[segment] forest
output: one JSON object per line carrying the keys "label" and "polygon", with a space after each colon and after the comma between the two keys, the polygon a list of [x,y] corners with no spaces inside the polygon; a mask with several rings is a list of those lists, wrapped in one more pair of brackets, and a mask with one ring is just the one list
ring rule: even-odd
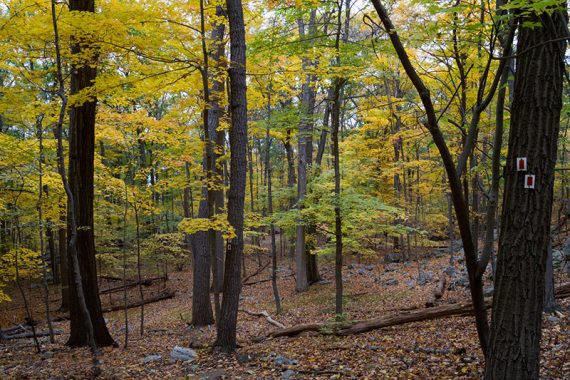
{"label": "forest", "polygon": [[570,379],[570,102],[570,76],[567,71],[568,11],[564,0],[0,0],[0,378],[13,379],[483,379]]}

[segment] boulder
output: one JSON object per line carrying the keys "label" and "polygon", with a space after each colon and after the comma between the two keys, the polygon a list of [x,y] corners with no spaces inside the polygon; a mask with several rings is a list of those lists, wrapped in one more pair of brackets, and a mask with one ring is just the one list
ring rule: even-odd
{"label": "boulder", "polygon": [[282,373],[282,379],[289,380],[294,379],[294,378],[297,373],[297,372],[290,369],[288,369]]}
{"label": "boulder", "polygon": [[178,360],[188,362],[194,361],[197,357],[197,353],[192,349],[178,346],[175,346],[171,352],[170,356],[172,361],[176,361]]}

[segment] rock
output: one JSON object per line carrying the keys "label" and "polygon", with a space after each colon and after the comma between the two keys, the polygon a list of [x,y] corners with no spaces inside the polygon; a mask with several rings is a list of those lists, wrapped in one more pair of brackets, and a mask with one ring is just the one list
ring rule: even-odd
{"label": "rock", "polygon": [[297,372],[290,369],[288,369],[282,373],[282,379],[288,379],[286,380],[293,379]]}
{"label": "rock", "polygon": [[359,269],[358,272],[359,275],[365,275],[366,273],[367,272],[363,269]]}
{"label": "rock", "polygon": [[448,286],[448,290],[454,290],[458,287],[470,288],[469,287],[469,281],[467,277],[466,276],[462,276],[452,280],[449,284]]}
{"label": "rock", "polygon": [[484,289],[484,295],[485,297],[489,297],[493,295],[494,293],[494,289],[493,287],[489,287]]}
{"label": "rock", "polygon": [[449,266],[445,268],[444,273],[448,275],[448,276],[452,276],[452,277],[456,275],[457,271],[453,266]]}
{"label": "rock", "polygon": [[44,351],[46,352],[42,352],[41,357],[44,359],[50,359],[54,357],[54,353],[50,351]]}
{"label": "rock", "polygon": [[373,271],[375,267],[374,265],[367,265],[366,264],[365,269],[369,271]]}
{"label": "rock", "polygon": [[274,364],[281,366],[297,365],[297,360],[288,358],[280,355],[277,355],[274,359]]}
{"label": "rock", "polygon": [[562,251],[558,250],[552,250],[552,263],[554,268],[558,268],[563,264],[565,260],[565,256]]}
{"label": "rock", "polygon": [[556,324],[560,322],[560,318],[557,317],[553,315],[548,315],[546,319],[552,323]]}
{"label": "rock", "polygon": [[217,380],[225,378],[229,378],[231,375],[230,373],[224,370],[220,369],[216,369],[211,371],[205,372],[199,375],[199,379],[202,380]]}
{"label": "rock", "polygon": [[398,269],[397,265],[393,264],[388,264],[384,266],[384,272],[393,272],[397,270]]}
{"label": "rock", "polygon": [[194,349],[177,346],[175,346],[171,352],[170,356],[172,361],[178,361],[176,360],[187,361],[191,361],[195,360],[197,355],[195,351],[193,350]]}
{"label": "rock", "polygon": [[349,269],[353,269],[354,268],[354,264],[350,263],[352,264],[350,264],[346,267]]}
{"label": "rock", "polygon": [[386,283],[383,283],[387,286],[395,286],[399,285],[399,281],[396,279],[390,279],[384,282]]}
{"label": "rock", "polygon": [[146,364],[152,362],[160,361],[163,358],[161,357],[163,356],[154,354],[155,355],[150,355],[143,358],[143,364]]}
{"label": "rock", "polygon": [[433,279],[433,273],[429,272],[422,272],[418,278],[418,283],[421,285],[425,285]]}
{"label": "rock", "polygon": [[416,282],[413,280],[411,280],[407,282],[406,285],[407,286],[410,288],[414,288],[416,286]]}
{"label": "rock", "polygon": [[457,251],[462,250],[463,246],[463,243],[461,239],[456,239],[458,240],[454,240],[451,244],[452,249],[455,251]]}
{"label": "rock", "polygon": [[240,354],[236,357],[238,363],[246,363],[251,361],[255,359],[255,357],[254,355],[244,354]]}

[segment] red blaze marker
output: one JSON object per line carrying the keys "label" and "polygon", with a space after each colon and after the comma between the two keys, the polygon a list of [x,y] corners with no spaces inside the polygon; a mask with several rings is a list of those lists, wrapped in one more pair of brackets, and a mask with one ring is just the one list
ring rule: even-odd
{"label": "red blaze marker", "polygon": [[535,175],[526,175],[525,178],[525,188],[532,189],[536,188],[535,187]]}
{"label": "red blaze marker", "polygon": [[527,169],[527,161],[526,157],[520,157],[518,158],[517,159],[517,171],[526,171]]}

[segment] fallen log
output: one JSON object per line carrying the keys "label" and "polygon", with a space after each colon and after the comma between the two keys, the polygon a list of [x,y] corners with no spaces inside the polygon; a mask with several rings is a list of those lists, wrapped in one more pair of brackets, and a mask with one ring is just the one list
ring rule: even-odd
{"label": "fallen log", "polygon": [[[135,302],[127,304],[127,309],[132,308],[139,307],[144,304],[144,305],[172,298],[175,296],[175,291],[169,290],[171,289],[167,289],[159,293],[154,296],[144,299],[142,302],[139,300]],[[114,305],[107,307],[103,308],[103,312],[110,312],[120,310],[124,310],[125,306],[123,303],[118,305]]]}
{"label": "fallen log", "polygon": [[[2,339],[4,340],[21,339],[26,338],[30,338],[34,337],[34,333],[30,331],[25,332],[17,334],[9,335],[2,335]],[[37,332],[35,333],[35,337],[41,337],[48,336],[51,334],[50,333],[46,331],[47,332]],[[52,334],[57,335],[63,334],[63,330],[54,330]]]}
{"label": "fallen log", "polygon": [[[266,337],[292,337],[308,331],[315,331],[325,335],[349,336],[387,327],[451,316],[472,315],[474,310],[472,303],[455,303],[432,308],[396,313],[383,317],[370,320],[350,322],[341,324],[321,323],[305,324],[283,329],[275,330],[268,333]],[[555,296],[560,299],[570,297],[570,283],[566,283],[557,287],[555,291]],[[492,307],[492,297],[485,298],[485,305],[488,310]]]}
{"label": "fallen log", "polygon": [[130,281],[126,284],[115,287],[102,290],[101,290],[99,294],[101,295],[118,292],[124,290],[136,287],[140,284],[144,286],[148,286],[152,285],[155,281],[164,281],[167,279],[164,277],[154,277],[156,278],[143,279],[139,282],[140,281],[134,281],[128,280]]}
{"label": "fallen log", "polygon": [[[267,282],[272,281],[272,279],[270,278],[260,280],[251,282],[243,283],[242,286],[249,286]],[[294,277],[294,274],[286,274],[288,275],[278,276],[278,279],[283,279],[289,277]]]}
{"label": "fallen log", "polygon": [[275,320],[265,311],[258,312],[254,312],[243,309],[239,309],[239,311],[252,316],[260,317],[264,317],[267,321],[269,323],[279,328],[284,329],[286,328],[286,326],[279,322]]}
{"label": "fallen log", "polygon": [[425,305],[427,308],[434,307],[437,301],[438,300],[442,298],[445,291],[446,281],[446,276],[444,272],[443,272],[440,277],[437,285],[429,299],[426,303]]}

